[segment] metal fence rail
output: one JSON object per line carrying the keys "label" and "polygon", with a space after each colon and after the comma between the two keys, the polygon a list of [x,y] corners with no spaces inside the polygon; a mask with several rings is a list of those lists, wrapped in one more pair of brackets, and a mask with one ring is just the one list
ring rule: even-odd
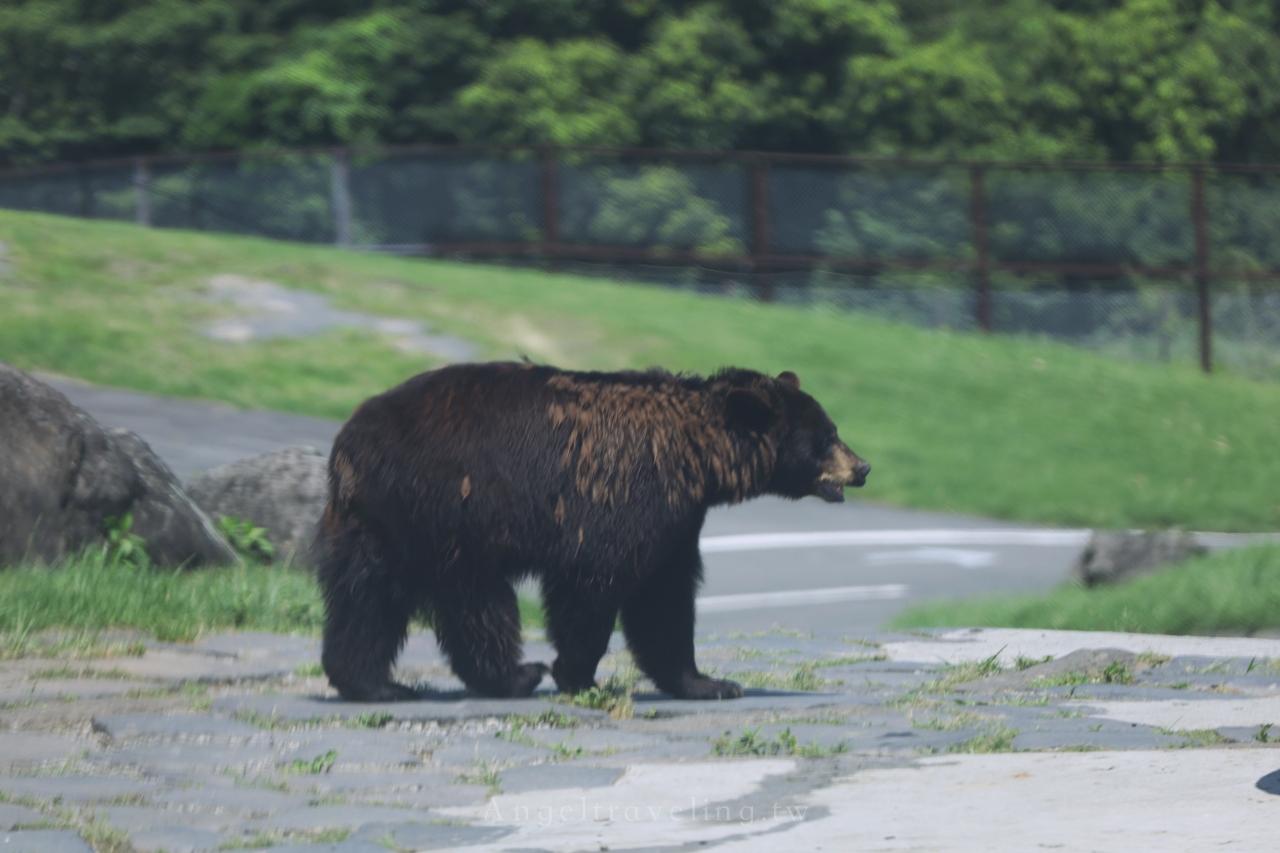
{"label": "metal fence rail", "polygon": [[141,158],[0,171],[0,207],[420,254],[517,259],[564,267],[586,264],[630,275],[641,265],[670,279],[749,290],[756,298],[819,301],[929,325],[945,313],[948,327],[1046,334],[1096,346],[1113,338],[1143,338],[1156,355],[1185,352],[1191,329],[1193,350],[1205,371],[1211,369],[1215,335],[1232,355],[1275,348],[1280,315],[1274,290],[1280,279],[1280,168],[1216,164],[1003,163],[860,158],[752,152],[666,151],[600,148],[406,147],[370,149],[319,149]]}

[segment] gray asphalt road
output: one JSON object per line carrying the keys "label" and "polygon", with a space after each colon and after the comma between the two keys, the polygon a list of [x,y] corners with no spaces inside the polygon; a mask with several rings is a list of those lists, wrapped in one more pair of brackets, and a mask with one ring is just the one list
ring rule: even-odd
{"label": "gray asphalt road", "polygon": [[[794,502],[766,498],[711,512],[704,533],[706,579],[700,605],[699,628],[712,631],[754,631],[778,625],[799,630],[873,631],[906,605],[941,596],[967,596],[989,592],[1044,590],[1060,583],[1082,544],[1082,532],[1057,532],[976,517],[896,509],[856,501],[831,506],[815,498]],[[105,424],[127,428],[141,434],[184,481],[194,473],[291,444],[308,444],[326,451],[340,424],[334,421],[265,411],[244,411],[222,404],[172,399],[45,376],[48,381]],[[893,476],[881,467],[872,476]]]}

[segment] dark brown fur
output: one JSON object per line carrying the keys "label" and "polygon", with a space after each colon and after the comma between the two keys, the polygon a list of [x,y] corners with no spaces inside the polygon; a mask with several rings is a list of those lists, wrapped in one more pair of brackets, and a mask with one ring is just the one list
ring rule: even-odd
{"label": "dark brown fur", "polygon": [[551,670],[562,691],[589,688],[618,614],[637,663],[663,690],[682,697],[709,698],[741,695],[738,685],[702,677],[693,662],[694,596],[702,575],[697,539],[708,506],[741,501],[768,492],[794,497],[817,493],[836,501],[843,484],[861,485],[868,467],[838,440],[832,423],[791,373],[775,379],[750,371],[726,370],[706,379],[663,372],[577,373],[519,364],[458,365],[418,376],[360,406],[335,441],[330,467],[331,497],[318,537],[319,575],[328,608],[323,661],[332,682],[347,699],[407,698],[412,692],[390,680],[390,669],[414,612],[427,612],[458,676],[476,692],[497,696],[529,695],[547,669],[541,664],[522,664],[514,580],[533,574],[542,584],[550,638],[559,655]]}

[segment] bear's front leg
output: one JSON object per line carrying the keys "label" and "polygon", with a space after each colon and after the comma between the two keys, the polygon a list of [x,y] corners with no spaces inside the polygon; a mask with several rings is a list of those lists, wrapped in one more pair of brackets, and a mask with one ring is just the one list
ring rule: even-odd
{"label": "bear's front leg", "polygon": [[547,623],[547,637],[558,652],[551,671],[559,690],[565,693],[574,694],[596,686],[595,673],[599,662],[606,652],[617,617],[617,607],[598,591],[563,580],[543,580],[543,594]]}
{"label": "bear's front leg", "polygon": [[702,566],[695,533],[692,543],[681,549],[671,560],[648,577],[623,603],[621,609],[622,624],[629,648],[638,665],[659,689],[677,698],[703,700],[740,698],[744,693],[737,682],[708,678],[697,670],[694,653],[695,595],[702,576]]}

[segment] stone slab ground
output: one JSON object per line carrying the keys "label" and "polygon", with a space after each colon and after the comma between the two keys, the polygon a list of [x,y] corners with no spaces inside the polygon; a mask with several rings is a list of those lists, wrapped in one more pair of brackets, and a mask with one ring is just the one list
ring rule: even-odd
{"label": "stone slab ground", "polygon": [[[365,705],[340,702],[318,672],[315,638],[242,633],[212,636],[190,646],[150,643],[140,656],[75,659],[26,658],[0,662],[0,851],[200,851],[267,846],[295,851],[522,850],[660,850],[690,847],[730,850],[1273,850],[1280,811],[1280,758],[1270,724],[1280,725],[1280,639],[1184,637],[990,629],[842,637],[781,632],[699,638],[700,664],[748,685],[744,699],[713,703],[673,701],[637,683],[630,716],[568,705],[547,688],[529,700],[498,701],[469,696],[452,676],[429,634],[414,635],[401,658],[399,677],[430,689],[421,702]],[[601,673],[629,671],[617,639]],[[526,646],[530,659],[550,660],[550,648],[535,639]]]}

